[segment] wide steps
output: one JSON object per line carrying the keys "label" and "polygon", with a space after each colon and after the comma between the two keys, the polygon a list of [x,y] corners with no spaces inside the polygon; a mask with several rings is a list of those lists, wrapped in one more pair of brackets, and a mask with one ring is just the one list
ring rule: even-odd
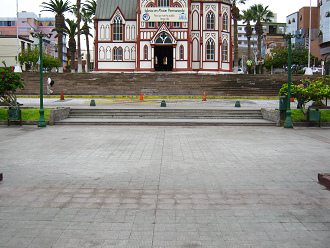
{"label": "wide steps", "polygon": [[58,125],[142,125],[165,126],[274,126],[276,123],[264,120],[260,110],[250,109],[165,109],[96,109],[86,108],[82,109],[74,108],[70,110],[69,116],[67,119],[54,123]]}

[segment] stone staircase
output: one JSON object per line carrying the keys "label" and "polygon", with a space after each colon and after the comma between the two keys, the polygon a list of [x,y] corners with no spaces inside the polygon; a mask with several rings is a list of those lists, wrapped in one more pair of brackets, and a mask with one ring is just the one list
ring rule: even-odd
{"label": "stone staircase", "polygon": [[261,112],[261,110],[253,109],[165,109],[113,109],[93,108],[95,109],[87,108],[74,108],[70,110],[69,118],[55,123],[57,125],[133,125],[176,126],[203,126],[201,125],[217,126],[275,126],[275,123],[263,119]]}
{"label": "stone staircase", "polygon": [[[66,95],[139,95],[141,91],[146,95],[202,95],[205,91],[207,95],[222,96],[277,96],[281,85],[287,81],[287,75],[248,75],[218,74],[214,75],[208,74],[204,74],[188,73],[184,74],[180,73],[163,72],[161,73],[91,73],[73,74],[69,73],[63,74],[58,74],[50,73],[44,74],[44,87],[49,76],[55,80],[54,94],[59,94],[63,90]],[[23,73],[25,85],[25,89],[18,91],[18,94],[29,95],[39,95],[39,77],[38,73]],[[304,76],[293,76],[293,81],[299,81]],[[43,91],[46,93],[46,86]]]}

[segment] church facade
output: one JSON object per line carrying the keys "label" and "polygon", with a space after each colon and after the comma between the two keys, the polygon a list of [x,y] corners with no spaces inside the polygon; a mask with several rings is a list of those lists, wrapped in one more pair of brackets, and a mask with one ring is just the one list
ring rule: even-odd
{"label": "church facade", "polygon": [[192,71],[231,72],[232,68],[231,8],[229,0],[98,0],[95,20],[95,71],[125,71],[130,72],[139,71],[143,72],[166,71],[188,72]]}

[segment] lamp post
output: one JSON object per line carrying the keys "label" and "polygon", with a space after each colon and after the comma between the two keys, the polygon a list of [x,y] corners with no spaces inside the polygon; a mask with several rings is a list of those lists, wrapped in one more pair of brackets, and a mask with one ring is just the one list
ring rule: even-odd
{"label": "lamp post", "polygon": [[292,67],[291,69],[292,61],[292,43],[291,39],[297,37],[295,38],[300,38],[301,36],[301,34],[293,35],[289,33],[282,36],[286,39],[288,46],[288,86],[287,101],[287,105],[285,117],[284,128],[293,128],[293,125],[291,115],[290,100],[291,96],[291,92],[292,74]]}
{"label": "lamp post", "polygon": [[19,16],[18,9],[18,0],[16,0],[16,41],[17,45],[16,43],[17,49],[16,65],[14,71],[14,72],[18,72],[20,73],[22,72],[21,67],[19,63],[19,55],[20,51],[19,40],[19,33],[18,20]]}
{"label": "lamp post", "polygon": [[312,69],[310,65],[311,55],[311,36],[312,20],[312,13],[311,0],[310,0],[309,17],[309,33],[308,37],[309,41],[308,50],[308,68],[306,68],[305,73],[305,75],[313,75],[313,73]]}
{"label": "lamp post", "polygon": [[31,33],[32,37],[40,39],[39,40],[39,68],[40,86],[40,105],[39,114],[40,114],[38,123],[38,127],[46,127],[46,122],[44,117],[43,98],[43,60],[42,53],[43,55],[42,43],[42,39],[45,37],[50,38],[52,34],[48,34],[42,33],[41,31],[39,32]]}

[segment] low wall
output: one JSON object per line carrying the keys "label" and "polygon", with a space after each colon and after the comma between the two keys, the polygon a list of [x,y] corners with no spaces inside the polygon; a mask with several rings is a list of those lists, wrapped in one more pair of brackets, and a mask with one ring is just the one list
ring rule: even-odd
{"label": "low wall", "polygon": [[70,108],[68,107],[59,107],[57,108],[52,110],[50,116],[49,125],[54,125],[55,123],[55,122],[68,118],[70,112]]}
{"label": "low wall", "polygon": [[[277,96],[279,90],[283,83],[287,83],[287,75],[283,74],[279,75],[261,75],[229,74],[207,74],[185,73],[159,73],[66,73],[62,74],[56,73],[44,73],[44,93],[46,93],[46,88],[47,78],[51,77],[55,82],[53,89],[54,94],[60,94],[62,90],[65,95],[139,95],[141,91],[146,95],[202,95],[205,91],[207,95],[222,96]],[[27,95],[39,95],[39,77],[38,73],[29,73],[23,73],[25,88],[17,91],[18,94]],[[307,77],[302,75],[293,75],[293,82],[297,82]]]}
{"label": "low wall", "polygon": [[280,111],[278,110],[274,110],[262,108],[261,111],[263,118],[263,119],[275,122],[277,127],[281,125],[280,116]]}

